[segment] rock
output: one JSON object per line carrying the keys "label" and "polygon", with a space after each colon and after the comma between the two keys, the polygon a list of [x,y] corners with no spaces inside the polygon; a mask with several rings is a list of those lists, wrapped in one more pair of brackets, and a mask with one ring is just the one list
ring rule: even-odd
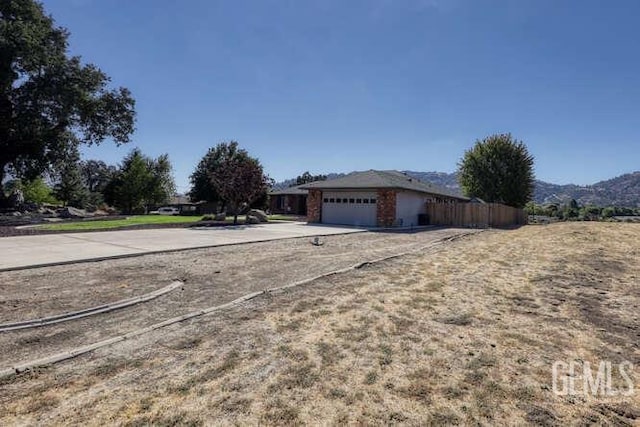
{"label": "rock", "polygon": [[32,203],[31,202],[27,203],[23,203],[21,206],[22,209],[26,211],[33,212],[38,212],[39,207],[36,203]]}
{"label": "rock", "polygon": [[264,211],[256,209],[251,209],[248,213],[248,215],[258,218],[260,222],[264,222],[262,223],[268,222],[268,217],[266,213]]}
{"label": "rock", "polygon": [[217,221],[225,221],[227,216],[225,212],[221,213],[215,214],[214,220]]}
{"label": "rock", "polygon": [[85,218],[93,216],[85,211],[86,210],[70,207],[65,207],[60,210],[58,215],[62,218]]}
{"label": "rock", "polygon": [[258,217],[251,215],[247,215],[246,218],[245,223],[248,224],[257,224],[261,223],[260,219]]}
{"label": "rock", "polygon": [[54,210],[47,208],[42,207],[44,208],[38,208],[37,212],[45,217],[49,217],[56,216],[56,212]]}
{"label": "rock", "polygon": [[17,208],[23,205],[24,203],[24,196],[22,190],[18,189],[15,189],[10,195],[8,199],[11,207]]}

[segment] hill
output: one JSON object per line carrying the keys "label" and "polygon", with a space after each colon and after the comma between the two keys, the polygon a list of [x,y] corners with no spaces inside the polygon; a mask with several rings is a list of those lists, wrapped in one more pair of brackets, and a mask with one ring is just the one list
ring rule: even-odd
{"label": "hill", "polygon": [[[640,171],[621,175],[611,179],[598,182],[592,185],[582,186],[572,184],[560,185],[539,180],[535,181],[534,200],[538,203],[567,203],[573,198],[581,205],[615,206],[628,207],[640,207]],[[423,181],[430,182],[455,191],[461,192],[456,173],[434,172],[404,171],[408,174]],[[285,188],[295,184],[295,179],[290,179],[276,184],[276,188]],[[327,175],[331,179],[346,175],[332,173]]]}

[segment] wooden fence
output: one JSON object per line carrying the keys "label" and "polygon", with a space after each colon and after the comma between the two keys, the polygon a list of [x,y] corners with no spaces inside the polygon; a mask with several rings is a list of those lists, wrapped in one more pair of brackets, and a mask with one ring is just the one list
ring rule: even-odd
{"label": "wooden fence", "polygon": [[527,223],[527,216],[523,209],[519,209],[497,203],[426,203],[426,212],[429,218],[429,223],[433,225],[442,225],[464,227],[484,228],[489,227],[507,227],[519,225],[523,225]]}

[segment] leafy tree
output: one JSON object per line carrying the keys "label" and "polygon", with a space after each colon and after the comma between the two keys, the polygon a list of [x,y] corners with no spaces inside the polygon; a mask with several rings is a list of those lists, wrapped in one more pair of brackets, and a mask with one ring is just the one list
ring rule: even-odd
{"label": "leafy tree", "polygon": [[155,159],[147,159],[149,169],[151,173],[151,178],[148,184],[146,199],[147,205],[158,205],[166,203],[176,192],[176,188],[172,173],[172,166],[169,159],[168,154],[164,154]]}
{"label": "leafy tree", "polygon": [[233,141],[219,144],[217,146],[210,148],[198,164],[195,170],[190,176],[191,188],[188,194],[192,202],[204,201],[213,202],[222,202],[218,192],[211,180],[211,173],[216,170],[224,159],[231,158],[237,154],[238,148],[238,143]]}
{"label": "leafy tree", "polygon": [[58,202],[53,194],[52,188],[48,186],[42,177],[38,177],[30,181],[25,181],[19,179],[8,181],[5,185],[6,190],[10,193],[15,191],[19,191],[23,193],[24,202],[31,203],[39,205],[44,204],[57,204]]}
{"label": "leafy tree", "polygon": [[94,65],[82,63],[79,57],[67,55],[69,33],[63,28],[56,26],[53,19],[46,15],[41,4],[34,0],[2,0],[0,4],[0,204],[4,202],[2,183],[7,174],[32,179],[49,170],[50,166],[74,151],[80,143],[97,144],[109,138],[119,144],[128,142],[134,127],[134,100],[126,88],[108,89],[109,77]]}
{"label": "leafy tree", "polygon": [[313,175],[309,173],[311,172],[305,171],[304,173],[296,178],[296,182],[292,186],[305,184],[308,183],[318,181],[324,181],[328,178],[326,177],[328,176],[320,174],[318,175]]}
{"label": "leafy tree", "polygon": [[478,197],[488,202],[497,202],[522,209],[528,201],[532,199],[534,186],[533,158],[529,153],[524,143],[515,139],[509,134],[497,134],[477,141],[472,149],[466,151],[459,164],[458,174],[460,183],[465,195],[472,197]]}
{"label": "leafy tree", "polygon": [[80,167],[84,182],[89,192],[94,193],[102,193],[109,182],[113,177],[118,169],[114,166],[108,165],[103,161],[97,160],[88,160],[81,162]]}
{"label": "leafy tree", "polygon": [[83,208],[87,207],[89,192],[83,179],[78,159],[72,159],[65,162],[60,171],[60,178],[58,182],[54,187],[54,193],[57,199],[66,205],[70,205],[79,208]]}
{"label": "leafy tree", "polygon": [[264,174],[263,167],[257,159],[250,157],[247,151],[243,149],[238,149],[237,142],[219,144],[228,147],[218,147],[225,155],[220,160],[216,168],[210,172],[210,180],[219,195],[227,204],[234,216],[234,224],[237,224],[238,213],[244,208],[248,207],[267,192],[270,181],[269,177]]}
{"label": "leafy tree", "polygon": [[580,217],[587,220],[595,220],[599,219],[602,212],[602,208],[595,206],[589,205],[591,206],[586,206],[580,209]]}
{"label": "leafy tree", "polygon": [[115,175],[117,171],[116,166],[108,165],[105,162],[97,160],[87,160],[80,163],[80,169],[84,183],[88,191],[86,206],[87,209],[96,209],[105,202],[104,193],[108,184]]}
{"label": "leafy tree", "polygon": [[172,168],[167,155],[162,155],[157,160],[146,156],[138,149],[134,149],[123,161],[118,171],[105,189],[105,200],[127,213],[146,212],[150,205],[156,205],[166,203],[175,192],[175,186],[171,172]]}
{"label": "leafy tree", "polygon": [[606,207],[602,210],[601,214],[603,218],[610,218],[616,215],[616,211],[615,207]]}

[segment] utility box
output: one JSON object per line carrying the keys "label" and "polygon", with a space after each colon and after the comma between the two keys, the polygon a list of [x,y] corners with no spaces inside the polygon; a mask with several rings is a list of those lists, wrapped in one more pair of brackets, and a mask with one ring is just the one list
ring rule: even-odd
{"label": "utility box", "polygon": [[420,226],[429,225],[429,215],[425,213],[421,214],[418,214],[418,225]]}

